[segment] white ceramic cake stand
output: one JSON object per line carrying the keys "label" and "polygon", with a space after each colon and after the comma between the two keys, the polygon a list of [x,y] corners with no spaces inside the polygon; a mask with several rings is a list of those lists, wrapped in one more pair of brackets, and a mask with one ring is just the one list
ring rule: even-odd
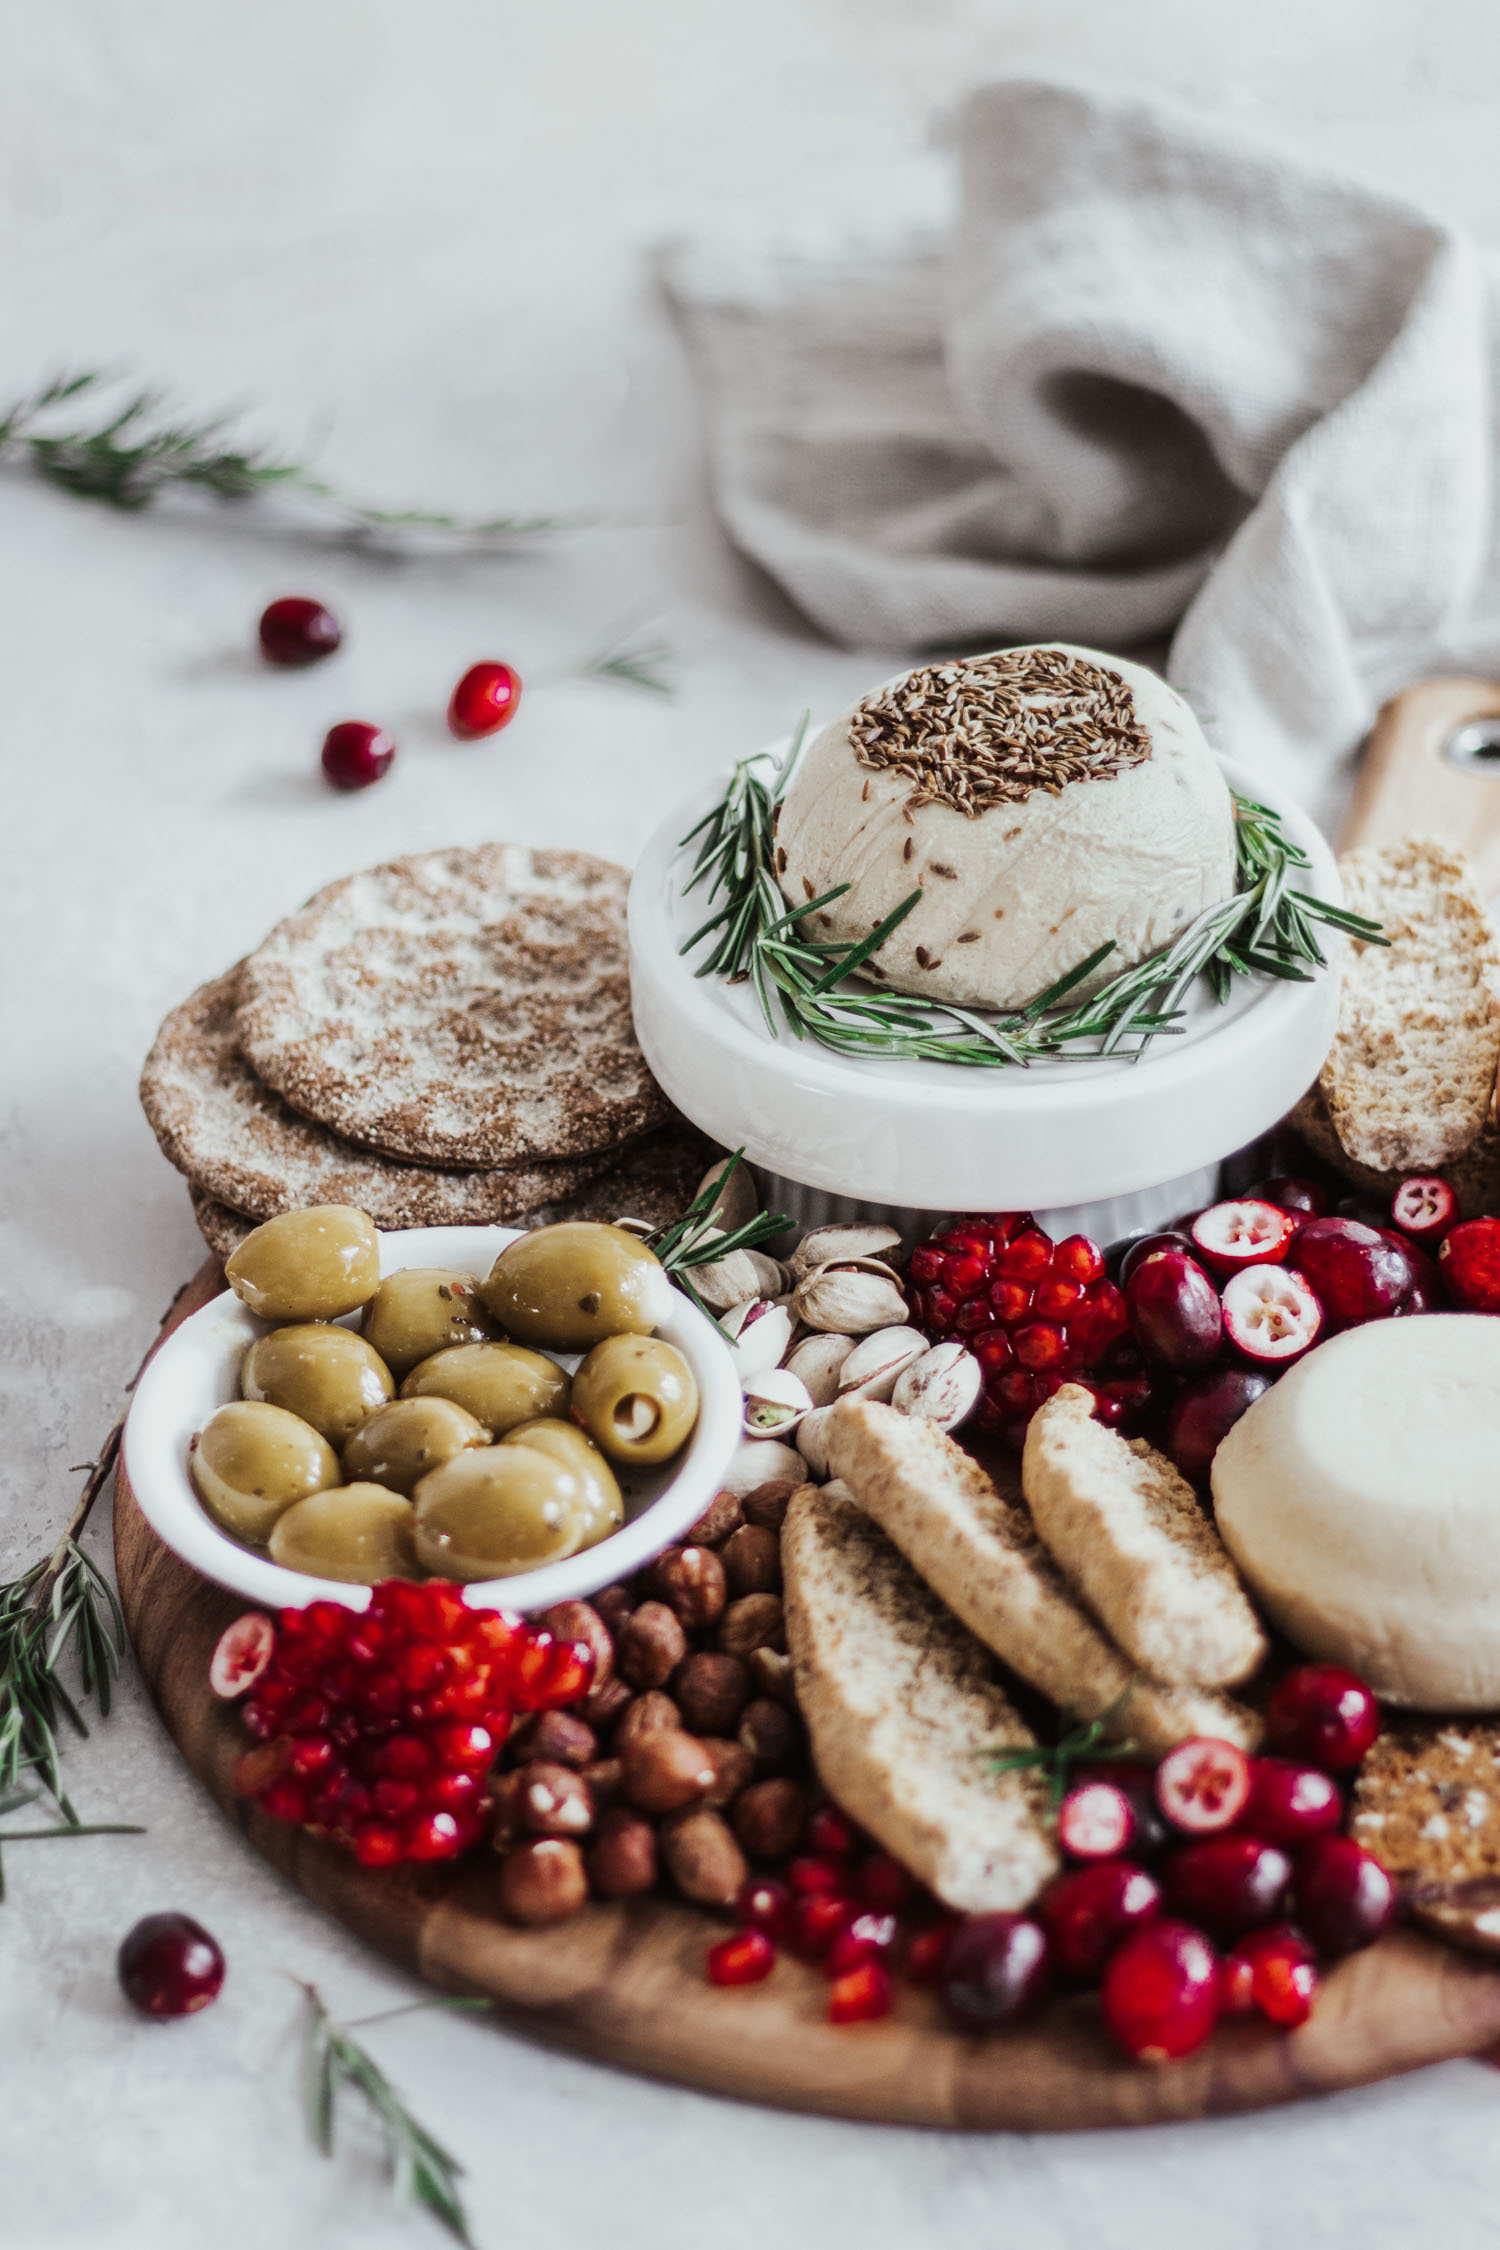
{"label": "white ceramic cake stand", "polygon": [[[670,1098],[699,1128],[726,1147],[744,1146],[771,1204],[804,1225],[879,1213],[915,1236],[933,1212],[1030,1209],[1054,1235],[1080,1230],[1105,1241],[1165,1222],[1214,1198],[1220,1161],[1275,1123],[1314,1080],[1333,1038],[1338,1006],[1338,934],[1319,931],[1328,966],[1307,982],[1239,978],[1224,1006],[1195,990],[1180,1035],[1159,1037],[1140,1061],[1091,1057],[992,1070],[924,1062],[852,1059],[765,1027],[752,988],[693,974],[704,949],[685,959],[679,948],[710,911],[701,891],[682,896],[694,855],[679,843],[723,791],[720,780],[672,813],[656,831],[634,873],[629,908],[632,988],[636,1027],[648,1062]],[[1307,817],[1254,774],[1225,759],[1229,785],[1271,807],[1312,863],[1301,886],[1333,902],[1342,896],[1332,852]]]}

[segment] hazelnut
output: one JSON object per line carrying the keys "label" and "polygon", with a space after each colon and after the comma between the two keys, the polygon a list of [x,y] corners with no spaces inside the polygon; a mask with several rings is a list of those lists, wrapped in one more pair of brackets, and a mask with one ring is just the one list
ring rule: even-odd
{"label": "hazelnut", "polygon": [[518,1815],[522,1827],[534,1836],[575,1835],[586,1832],[593,1822],[593,1806],[587,1782],[569,1767],[553,1762],[535,1759],[516,1769],[519,1778]]}
{"label": "hazelnut", "polygon": [[650,1574],[650,1591],[666,1603],[687,1631],[700,1630],[713,1624],[722,1613],[727,1597],[725,1568],[716,1553],[704,1546],[689,1546],[666,1551],[652,1567]]}
{"label": "hazelnut", "polygon": [[598,1610],[588,1602],[573,1600],[556,1604],[542,1613],[539,1622],[562,1641],[584,1641],[594,1654],[593,1684],[598,1685],[610,1676],[614,1661],[614,1642],[611,1630]]}
{"label": "hazelnut", "polygon": [[746,1660],[756,1692],[785,1704],[793,1711],[797,1708],[792,1663],[787,1653],[762,1646],[752,1651]]}
{"label": "hazelnut", "polygon": [[646,1600],[632,1614],[621,1629],[616,1651],[617,1669],[632,1686],[642,1690],[660,1688],[688,1651],[684,1627],[672,1608],[660,1600]]}
{"label": "hazelnut", "polygon": [[734,1805],[731,1816],[736,1837],[752,1859],[779,1862],[797,1849],[806,1817],[806,1792],[797,1781],[780,1777],[755,1782],[743,1792]]}
{"label": "hazelnut", "polygon": [[658,1877],[658,1854],[656,1832],[650,1821],[625,1807],[612,1807],[601,1815],[586,1856],[587,1875],[593,1892],[602,1898],[637,1896],[654,1888]]}
{"label": "hazelnut", "polygon": [[592,1688],[579,1707],[586,1721],[600,1734],[606,1734],[634,1699],[630,1685],[613,1672],[607,1679]]}
{"label": "hazelnut", "polygon": [[582,1778],[587,1785],[596,1809],[612,1805],[620,1794],[622,1775],[621,1760],[617,1757],[595,1759],[582,1769]]}
{"label": "hazelnut", "polygon": [[683,1812],[663,1824],[659,1837],[661,1852],[672,1881],[684,1896],[698,1903],[718,1907],[730,1907],[749,1874],[746,1859],[733,1833],[718,1813],[704,1808]]}
{"label": "hazelnut", "polygon": [[713,1788],[718,1777],[716,1767],[701,1742],[678,1729],[663,1729],[640,1736],[622,1751],[622,1793],[627,1802],[641,1812],[656,1814],[671,1812],[702,1799]]}
{"label": "hazelnut", "polygon": [[689,1532],[689,1544],[717,1547],[744,1521],[740,1500],[732,1493],[721,1490]]}
{"label": "hazelnut", "polygon": [[745,1657],[756,1648],[763,1646],[784,1646],[783,1606],[779,1596],[767,1592],[746,1595],[730,1603],[719,1622],[717,1644],[720,1651]]}
{"label": "hazelnut", "polygon": [[521,1816],[522,1767],[495,1774],[490,1785],[491,1817],[491,1838],[494,1849],[503,1852],[509,1850],[519,1839],[524,1831]]}
{"label": "hazelnut", "polygon": [[758,1696],[747,1705],[740,1719],[737,1740],[753,1763],[757,1777],[785,1772],[797,1764],[803,1747],[804,1738],[800,1721],[781,1702]]}
{"label": "hazelnut", "polygon": [[744,1524],[725,1544],[721,1560],[724,1573],[733,1594],[737,1596],[763,1592],[778,1593],[783,1585],[779,1534],[761,1525]]}
{"label": "hazelnut", "polygon": [[526,1924],[543,1924],[567,1919],[587,1901],[588,1887],[583,1855],[577,1843],[551,1836],[524,1841],[507,1853],[501,1863],[499,1888],[502,1908],[513,1920]]}
{"label": "hazelnut", "polygon": [[616,1727],[611,1746],[614,1755],[622,1756],[630,1744],[653,1731],[681,1729],[680,1709],[669,1695],[653,1690],[632,1699]]}
{"label": "hazelnut", "polygon": [[753,1690],[750,1669],[739,1657],[708,1651],[690,1653],[673,1677],[672,1688],[686,1728],[701,1735],[724,1736],[732,1733]]}
{"label": "hazelnut", "polygon": [[739,1741],[723,1738],[703,1739],[701,1746],[715,1770],[714,1784],[704,1793],[703,1804],[721,1810],[732,1803],[756,1776],[754,1762],[750,1753]]}
{"label": "hazelnut", "polygon": [[745,1523],[779,1533],[793,1494],[800,1489],[800,1479],[784,1478],[764,1482],[746,1495],[741,1503]]}
{"label": "hazelnut", "polygon": [[568,1710],[550,1710],[528,1714],[516,1728],[510,1739],[510,1748],[517,1762],[539,1759],[557,1763],[580,1770],[598,1756],[598,1742],[594,1729]]}
{"label": "hazelnut", "polygon": [[614,1584],[603,1589],[593,1597],[592,1606],[611,1635],[617,1637],[621,1626],[634,1607],[633,1597],[624,1585]]}

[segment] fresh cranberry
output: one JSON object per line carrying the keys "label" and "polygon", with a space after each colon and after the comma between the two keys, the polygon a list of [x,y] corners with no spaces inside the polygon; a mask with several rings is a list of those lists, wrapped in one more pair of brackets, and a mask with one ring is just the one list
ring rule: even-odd
{"label": "fresh cranberry", "polygon": [[275,1642],[275,1629],[270,1617],[261,1612],[251,1611],[236,1619],[220,1636],[210,1660],[209,1681],[212,1691],[221,1698],[231,1700],[248,1691],[264,1673],[271,1660]]}
{"label": "fresh cranberry", "polygon": [[1216,1835],[1178,1850],[1165,1862],[1162,1872],[1163,1893],[1169,1907],[1220,1939],[1230,1939],[1271,1920],[1280,1907],[1293,1870],[1290,1859],[1274,1845],[1246,1834]]}
{"label": "fresh cranberry", "polygon": [[1327,1190],[1319,1183],[1302,1175],[1271,1175],[1251,1185],[1246,1192],[1249,1198],[1270,1203],[1288,1213],[1303,1217],[1321,1217],[1328,1212],[1330,1200]]}
{"label": "fresh cranberry", "polygon": [[396,754],[396,743],[382,730],[367,722],[347,721],[332,726],[325,738],[321,755],[323,772],[332,785],[344,791],[355,791],[376,783],[389,769]]}
{"label": "fresh cranberry", "polygon": [[1334,1665],[1310,1664],[1294,1668],[1277,1685],[1266,1706],[1267,1741],[1271,1749],[1291,1759],[1304,1761],[1336,1774],[1357,1768],[1379,1733],[1379,1710],[1369,1688],[1355,1675]]}
{"label": "fresh cranberry", "polygon": [[763,1930],[743,1928],[708,1949],[705,1963],[709,1981],[721,1987],[739,1986],[760,1981],[770,1974],[776,1960],[775,1946]]}
{"label": "fresh cranberry", "polygon": [[1162,2061],[1185,2055],[1200,2046],[1213,2030],[1219,2014],[1219,1973],[1214,1949],[1202,1932],[1179,1920],[1162,1918],[1124,1939],[1105,1965],[1100,1997],[1106,2023],[1120,2044],[1139,2060]]}
{"label": "fresh cranberry", "polygon": [[1333,1216],[1312,1220],[1300,1230],[1288,1255],[1288,1263],[1305,1276],[1320,1303],[1329,1328],[1344,1328],[1394,1314],[1411,1287],[1411,1269],[1401,1254],[1377,1228],[1352,1218]]}
{"label": "fresh cranberry", "polygon": [[845,2024],[879,2019],[889,2013],[894,2002],[894,1984],[889,1970],[878,1960],[869,1960],[835,1979],[831,1985],[827,2012],[829,2021],[835,2024]]}
{"label": "fresh cranberry", "polygon": [[1223,1279],[1250,1265],[1277,1265],[1285,1256],[1297,1229],[1297,1222],[1281,1208],[1257,1199],[1244,1199],[1211,1205],[1193,1221],[1191,1230],[1194,1253],[1211,1273]]}
{"label": "fresh cranberry", "polygon": [[1315,1954],[1297,1929],[1287,1924],[1252,1932],[1239,1941],[1221,1965],[1221,1996],[1225,2013],[1241,2014],[1254,2007],[1280,2028],[1293,2028],[1309,2016],[1319,1980]]}
{"label": "fresh cranberry", "polygon": [[758,1929],[773,1938],[785,1936],[792,1925],[793,1895],[785,1885],[771,1878],[750,1878],[742,1887],[736,1899],[736,1915],[743,1926]]}
{"label": "fresh cranberry", "polygon": [[1135,1816],[1128,1795],[1111,1781],[1089,1780],[1070,1789],[1058,1809],[1057,1829],[1059,1845],[1074,1859],[1097,1860],[1115,1856],[1129,1849],[1135,1829]]}
{"label": "fresh cranberry", "polygon": [[1147,1355],[1181,1375],[1191,1375],[1209,1366],[1218,1355],[1222,1339],[1221,1309],[1217,1291],[1196,1261],[1176,1250],[1154,1252],[1133,1269],[1125,1294],[1131,1332]]}
{"label": "fresh cranberry", "polygon": [[1250,1794],[1250,1761],[1236,1746],[1218,1738],[1191,1737],[1170,1750],[1156,1768],[1155,1791],[1159,1807],[1173,1827],[1185,1833],[1205,1835],[1229,1828],[1239,1816]]}
{"label": "fresh cranberry", "polygon": [[1458,1223],[1446,1234],[1438,1250],[1437,1261],[1443,1283],[1451,1302],[1465,1310],[1492,1313],[1500,1310],[1500,1218],[1485,1216]]}
{"label": "fresh cranberry", "polygon": [[1154,1919],[1160,1910],[1160,1890],[1150,1874],[1131,1860],[1117,1859],[1088,1864],[1055,1879],[1038,1901],[1037,1913],[1047,1931],[1056,1968],[1067,1976],[1085,1980],[1095,1977],[1118,1942],[1131,1931]]}
{"label": "fresh cranberry", "polygon": [[1323,1313],[1313,1289],[1301,1273],[1276,1264],[1245,1266],[1228,1279],[1223,1290],[1223,1317],[1226,1336],[1236,1351],[1255,1366],[1281,1369],[1303,1356],[1317,1341],[1323,1325]]}
{"label": "fresh cranberry", "polygon": [[145,1917],[132,1928],[120,1946],[117,1965],[120,1984],[127,1998],[142,2014],[162,2019],[192,2014],[209,2005],[219,1994],[225,1974],[225,1959],[215,1939],[197,1922],[181,1912],[162,1912]]}
{"label": "fresh cranberry", "polygon": [[1241,1818],[1245,1832],[1280,1846],[1296,1846],[1340,1827],[1344,1805],[1338,1785],[1321,1769],[1285,1758],[1266,1756],[1252,1759],[1250,1794]]}
{"label": "fresh cranberry", "polygon": [[987,2026],[1016,2021],[1032,2012],[1043,2000],[1051,1978],[1047,1936],[1039,1922],[1015,1913],[989,1913],[974,1916],[960,1929],[949,1947],[943,1974],[943,1995],[950,2012],[968,2026]]}
{"label": "fresh cranberry", "polygon": [[1405,1235],[1425,1247],[1436,1248],[1459,1219],[1459,1199],[1450,1184],[1439,1176],[1415,1175],[1404,1180],[1396,1190],[1391,1205],[1390,1222]]}
{"label": "fresh cranberry", "polygon": [[458,682],[453,691],[448,710],[448,726],[454,737],[465,740],[481,738],[506,727],[516,714],[521,692],[521,678],[509,664],[498,661],[482,661],[472,666]]}
{"label": "fresh cranberry", "polygon": [[1222,1440],[1250,1406],[1270,1388],[1273,1378],[1262,1369],[1225,1365],[1191,1379],[1182,1387],[1169,1412],[1165,1434],[1165,1450],[1183,1475],[1200,1487],[1208,1483],[1212,1460]]}
{"label": "fresh cranberry", "polygon": [[261,649],[267,660],[281,667],[305,667],[335,652],[342,642],[342,627],[332,611],[312,597],[282,597],[269,604],[260,617],[258,631]]}
{"label": "fresh cranberry", "polygon": [[1120,1287],[1124,1289],[1138,1266],[1148,1257],[1159,1251],[1174,1251],[1187,1256],[1194,1256],[1194,1246],[1189,1233],[1178,1231],[1165,1231],[1128,1239],[1113,1246],[1108,1255],[1109,1269]]}
{"label": "fresh cranberry", "polygon": [[1390,1876],[1378,1860],[1350,1837],[1334,1833],[1313,1839],[1298,1856],[1293,1884],[1295,1918],[1313,1945],[1325,1954],[1342,1955],[1373,1943],[1390,1923],[1395,1910],[1395,1890]]}

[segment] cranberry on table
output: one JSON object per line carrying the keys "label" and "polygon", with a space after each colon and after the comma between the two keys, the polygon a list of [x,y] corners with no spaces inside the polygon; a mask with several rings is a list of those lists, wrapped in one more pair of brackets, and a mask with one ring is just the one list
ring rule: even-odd
{"label": "cranberry on table", "polygon": [[1344,1802],[1336,1781],[1318,1767],[1271,1755],[1251,1760],[1251,1791],[1242,1816],[1244,1828],[1252,1835],[1281,1846],[1297,1846],[1341,1826]]}
{"label": "cranberry on table", "polygon": [[1457,1224],[1446,1234],[1437,1252],[1437,1264],[1450,1301],[1464,1310],[1493,1313],[1500,1310],[1500,1218],[1485,1216]]}
{"label": "cranberry on table", "polygon": [[342,627],[332,611],[313,597],[282,597],[270,603],[259,618],[258,633],[261,649],[268,661],[285,668],[305,667],[335,652],[342,643]]}
{"label": "cranberry on table", "polygon": [[391,766],[396,754],[396,744],[383,730],[368,722],[346,721],[332,727],[325,738],[321,754],[322,771],[333,786],[346,791],[362,789],[381,779]]}
{"label": "cranberry on table", "polygon": [[132,1928],[120,1946],[116,1967],[123,1993],[141,2013],[161,2020],[199,2012],[217,1997],[225,1976],[224,1956],[214,1938],[196,1920],[176,1911],[147,1915]]}
{"label": "cranberry on table", "polygon": [[501,661],[482,661],[470,667],[454,687],[447,712],[450,732],[461,741],[482,738],[507,726],[516,714],[522,686],[519,674],[508,664]]}
{"label": "cranberry on table", "polygon": [[1163,1918],[1126,1938],[1107,1962],[1100,1993],[1106,2024],[1122,2046],[1139,2060],[1156,2062],[1177,2058],[1195,2050],[1213,2032],[1220,2010],[1219,1963],[1213,1947],[1201,1931],[1179,1920]]}
{"label": "cranberry on table", "polygon": [[1095,1977],[1123,1937],[1158,1917],[1162,1900],[1158,1884],[1144,1868],[1125,1858],[1087,1864],[1054,1880],[1038,1901],[1037,1913],[1047,1931],[1056,1968],[1066,1976],[1083,1979]]}
{"label": "cranberry on table", "polygon": [[1326,1954],[1342,1955],[1372,1944],[1388,1926],[1395,1912],[1395,1891],[1391,1878],[1379,1860],[1348,1836],[1332,1834],[1315,1838],[1298,1856],[1293,1884],[1293,1905],[1296,1921],[1313,1945]]}
{"label": "cranberry on table", "polygon": [[1301,1760],[1335,1774],[1356,1768],[1379,1734],[1379,1713],[1372,1691],[1355,1674],[1334,1665],[1310,1664],[1295,1668],[1278,1683],[1266,1706],[1267,1741],[1272,1750],[1292,1759]]}
{"label": "cranberry on table", "polygon": [[1271,1387],[1273,1377],[1262,1369],[1227,1365],[1191,1379],[1182,1388],[1170,1409],[1165,1432],[1165,1449],[1181,1473],[1196,1485],[1207,1485],[1214,1454],[1220,1443],[1249,1407]]}
{"label": "cranberry on table", "polygon": [[1298,1233],[1288,1255],[1288,1264],[1304,1275],[1320,1303],[1329,1328],[1342,1328],[1393,1315],[1412,1287],[1413,1269],[1404,1254],[1376,1228],[1356,1218],[1333,1216],[1311,1220]]}
{"label": "cranberry on table", "polygon": [[1217,1358],[1222,1345],[1222,1317],[1218,1293],[1202,1268],[1192,1258],[1172,1249],[1150,1254],[1135,1267],[1125,1288],[1125,1302],[1131,1331],[1144,1353],[1181,1375],[1201,1372]]}
{"label": "cranberry on table", "polygon": [[1280,1910],[1292,1873],[1292,1863],[1284,1851],[1251,1835],[1216,1835],[1180,1849],[1169,1858],[1160,1873],[1167,1906],[1221,1940],[1234,1938],[1271,1920]]}
{"label": "cranberry on table", "polygon": [[951,2013],[968,2027],[991,2026],[1018,2021],[1033,2011],[1044,1998],[1051,1980],[1047,1934],[1038,1922],[1020,1914],[996,1912],[974,1916],[960,1928],[948,1949],[942,1977],[942,1994]]}

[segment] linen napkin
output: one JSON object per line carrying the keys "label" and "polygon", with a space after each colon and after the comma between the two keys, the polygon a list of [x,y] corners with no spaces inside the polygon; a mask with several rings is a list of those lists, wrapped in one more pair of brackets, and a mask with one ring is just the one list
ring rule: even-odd
{"label": "linen napkin", "polygon": [[869,245],[693,240],[664,251],[660,271],[684,327],[703,394],[716,499],[728,532],[828,634],[845,643],[909,649],[1056,637],[1117,648],[1172,634],[1168,671],[1221,749],[1264,767],[1325,816],[1339,793],[1339,768],[1387,695],[1427,670],[1500,665],[1500,574],[1493,549],[1495,290],[1480,249],[1422,210],[1154,98],[1020,79],[976,91],[957,116],[958,212],[947,231]]}

